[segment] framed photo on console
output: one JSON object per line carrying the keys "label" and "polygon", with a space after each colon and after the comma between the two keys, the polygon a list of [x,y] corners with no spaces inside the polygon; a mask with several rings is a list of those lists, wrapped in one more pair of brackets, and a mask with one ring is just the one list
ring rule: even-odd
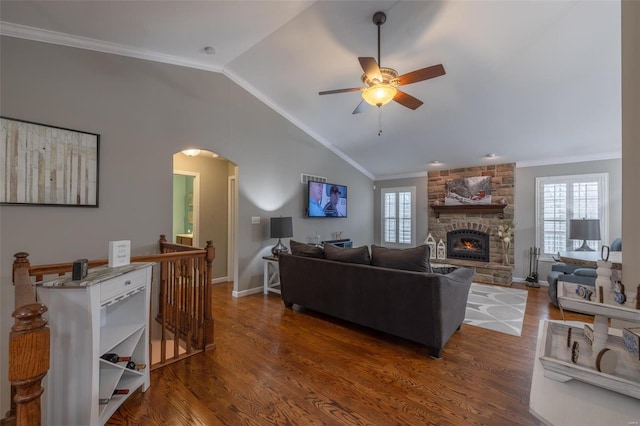
{"label": "framed photo on console", "polygon": [[99,145],[100,136],[96,134],[52,126],[4,117],[0,117],[0,205],[37,205],[62,206],[98,207]]}

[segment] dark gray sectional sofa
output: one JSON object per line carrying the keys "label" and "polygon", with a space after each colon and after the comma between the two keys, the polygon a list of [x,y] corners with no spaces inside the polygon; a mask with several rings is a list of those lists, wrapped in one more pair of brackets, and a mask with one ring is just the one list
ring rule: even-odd
{"label": "dark gray sectional sofa", "polygon": [[354,263],[288,254],[279,256],[281,295],[285,306],[290,307],[294,304],[344,320],[423,344],[428,347],[432,357],[440,359],[444,346],[455,331],[459,329],[464,319],[468,294],[474,273],[471,269],[459,268],[445,274],[411,271]]}

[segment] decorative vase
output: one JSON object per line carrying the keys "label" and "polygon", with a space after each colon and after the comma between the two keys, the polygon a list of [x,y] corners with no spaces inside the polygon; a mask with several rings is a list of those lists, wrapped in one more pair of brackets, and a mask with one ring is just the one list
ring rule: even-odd
{"label": "decorative vase", "polygon": [[510,265],[509,258],[509,251],[510,243],[505,241],[502,242],[503,250],[503,265]]}

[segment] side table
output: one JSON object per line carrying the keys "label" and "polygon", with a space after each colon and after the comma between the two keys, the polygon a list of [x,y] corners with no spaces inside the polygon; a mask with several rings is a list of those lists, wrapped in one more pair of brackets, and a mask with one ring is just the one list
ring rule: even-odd
{"label": "side table", "polygon": [[277,294],[281,294],[280,287],[279,267],[278,258],[273,256],[263,256],[264,264],[263,287],[263,293],[267,295],[269,291]]}

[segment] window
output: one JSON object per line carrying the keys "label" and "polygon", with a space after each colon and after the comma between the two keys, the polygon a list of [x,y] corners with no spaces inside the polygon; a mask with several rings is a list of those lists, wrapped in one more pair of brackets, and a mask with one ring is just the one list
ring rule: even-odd
{"label": "window", "polygon": [[600,219],[601,235],[602,241],[588,241],[589,246],[599,252],[601,244],[608,244],[608,173],[599,174],[577,175],[536,178],[536,246],[541,248],[541,254],[551,255],[564,251],[572,251],[581,246],[582,241],[569,239],[569,219]]}
{"label": "window", "polygon": [[386,188],[381,190],[382,208],[382,243],[387,246],[415,246],[415,187],[405,187],[403,188]]}

